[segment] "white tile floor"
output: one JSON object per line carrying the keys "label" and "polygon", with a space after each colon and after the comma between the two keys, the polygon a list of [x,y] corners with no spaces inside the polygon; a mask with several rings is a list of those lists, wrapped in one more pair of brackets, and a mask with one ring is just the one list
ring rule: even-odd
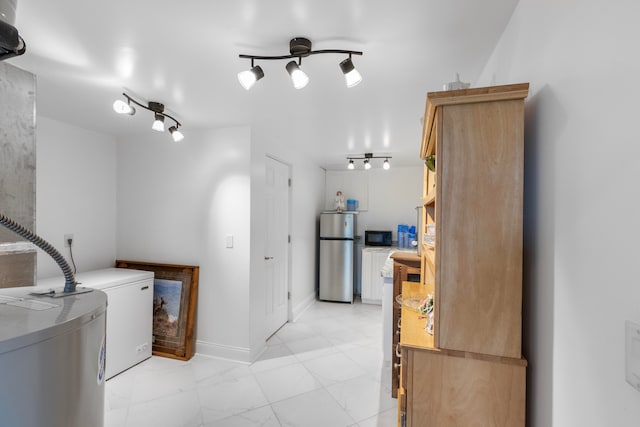
{"label": "white tile floor", "polygon": [[335,427],[346,426],[373,427],[392,427],[396,425],[397,401],[390,397],[390,365],[383,363],[381,344],[382,340],[381,307],[376,305],[315,302],[296,323],[288,323],[269,340],[266,352],[252,365],[198,356],[184,362],[155,356],[106,382],[105,427],[159,427],[264,426]]}

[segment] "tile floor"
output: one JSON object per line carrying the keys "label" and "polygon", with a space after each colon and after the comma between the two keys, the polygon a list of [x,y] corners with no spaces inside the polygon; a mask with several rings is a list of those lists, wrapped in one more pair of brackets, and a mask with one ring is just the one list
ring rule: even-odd
{"label": "tile floor", "polygon": [[392,427],[396,425],[397,401],[390,397],[390,364],[383,362],[381,344],[382,340],[381,307],[376,305],[316,302],[294,323],[288,323],[269,339],[267,349],[257,361],[250,365],[196,355],[188,363],[160,357],[153,357],[106,382],[105,427],[209,427],[214,426],[317,427]]}

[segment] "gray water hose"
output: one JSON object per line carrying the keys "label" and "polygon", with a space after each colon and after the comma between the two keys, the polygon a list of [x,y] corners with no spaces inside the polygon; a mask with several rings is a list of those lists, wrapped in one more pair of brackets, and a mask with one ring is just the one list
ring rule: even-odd
{"label": "gray water hose", "polygon": [[40,248],[53,258],[63,272],[65,279],[64,293],[68,293],[75,292],[77,284],[74,273],[65,259],[52,245],[34,233],[3,214],[0,213],[0,224],[19,235]]}

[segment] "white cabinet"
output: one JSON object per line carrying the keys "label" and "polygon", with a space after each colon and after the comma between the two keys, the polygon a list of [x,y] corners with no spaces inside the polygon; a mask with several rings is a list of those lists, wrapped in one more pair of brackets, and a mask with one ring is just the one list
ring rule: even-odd
{"label": "white cabinet", "polygon": [[362,303],[373,304],[382,304],[383,279],[381,272],[391,251],[391,248],[380,248],[364,247],[362,251],[361,297]]}

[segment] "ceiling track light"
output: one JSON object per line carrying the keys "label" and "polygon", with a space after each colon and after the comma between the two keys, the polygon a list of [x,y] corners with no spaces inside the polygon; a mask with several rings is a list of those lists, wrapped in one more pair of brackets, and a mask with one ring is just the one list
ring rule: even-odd
{"label": "ceiling track light", "polygon": [[289,74],[296,89],[300,89],[306,86],[309,82],[309,78],[300,67],[302,59],[312,55],[321,54],[345,54],[349,57],[338,64],[345,77],[346,86],[350,88],[357,85],[362,81],[362,77],[355,67],[352,61],[352,55],[363,55],[363,52],[350,50],[334,49],[312,50],[312,44],[310,40],[306,38],[298,37],[290,40],[289,45],[289,55],[267,56],[240,54],[239,57],[243,59],[251,59],[251,69],[238,73],[238,79],[241,85],[248,91],[256,82],[264,77],[264,72],[260,66],[254,66],[254,60],[278,60],[295,59],[288,62],[285,67]]}
{"label": "ceiling track light", "polygon": [[247,90],[251,89],[255,83],[264,77],[264,72],[260,66],[254,66],[254,61],[252,58],[251,63],[251,69],[243,71],[238,74],[238,79],[241,85]]}
{"label": "ceiling track light", "polygon": [[383,169],[387,170],[390,169],[390,164],[389,160],[393,157],[384,155],[382,156],[376,156],[372,153],[364,153],[364,155],[362,156],[347,157],[348,162],[347,169],[351,170],[355,169],[354,160],[363,160],[364,169],[368,170],[372,167],[371,162],[372,159],[385,159],[383,163]]}
{"label": "ceiling track light", "polygon": [[159,113],[155,113],[155,117],[154,121],[152,125],[152,129],[159,132],[164,132],[165,129],[164,124],[164,117],[163,115]]}
{"label": "ceiling track light", "polygon": [[362,77],[353,64],[351,57],[351,53],[348,58],[342,61],[339,65],[343,73],[345,78],[345,82],[348,88],[354,87],[362,81]]}
{"label": "ceiling track light", "polygon": [[121,94],[126,98],[126,102],[122,100],[116,100],[113,104],[114,111],[119,114],[123,114],[134,115],[136,111],[135,107],[130,104],[134,104],[144,109],[154,113],[154,121],[152,125],[152,129],[161,132],[165,132],[165,125],[164,123],[166,118],[172,120],[176,123],[168,129],[174,141],[178,142],[184,139],[184,135],[179,130],[181,123],[176,119],[164,111],[164,104],[157,102],[149,102],[145,105],[137,101],[125,93]]}

